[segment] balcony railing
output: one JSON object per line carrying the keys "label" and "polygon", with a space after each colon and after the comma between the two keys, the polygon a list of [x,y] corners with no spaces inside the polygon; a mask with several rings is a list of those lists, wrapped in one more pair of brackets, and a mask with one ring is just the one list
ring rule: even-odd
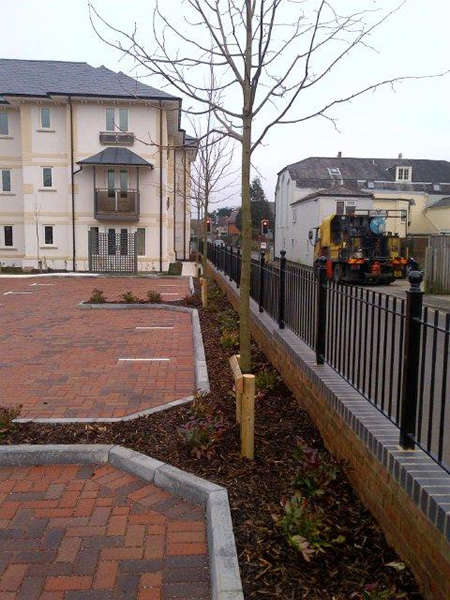
{"label": "balcony railing", "polygon": [[134,133],[129,132],[115,131],[109,131],[105,132],[99,132],[99,140],[101,144],[106,145],[121,145],[130,146],[134,144]]}
{"label": "balcony railing", "polygon": [[139,190],[108,189],[95,189],[95,219],[100,220],[135,221],[139,220]]}

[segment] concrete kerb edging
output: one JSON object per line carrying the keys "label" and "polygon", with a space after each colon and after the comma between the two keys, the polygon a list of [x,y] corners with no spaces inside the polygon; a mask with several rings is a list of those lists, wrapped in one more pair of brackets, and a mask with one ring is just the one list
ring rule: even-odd
{"label": "concrete kerb edging", "polygon": [[[155,304],[147,305],[106,304],[88,304],[80,303],[78,306],[84,309],[96,309],[100,308],[113,309],[148,309],[165,310],[189,313],[191,314],[194,353],[196,390],[198,394],[203,395],[208,394],[210,390],[209,380],[198,310],[185,307]],[[28,422],[54,424],[58,423],[62,424],[79,423],[110,423],[133,420],[138,418],[167,410],[171,408],[192,402],[194,398],[194,394],[186,397],[169,402],[162,405],[127,415],[123,417],[87,418],[19,418],[14,420],[15,423],[26,423]]]}
{"label": "concrete kerb edging", "polygon": [[0,446],[0,467],[49,465],[54,464],[84,464],[107,463],[140,478],[188,501],[204,506],[206,510],[209,563],[212,600],[244,600],[227,492],[225,488],[135,451],[116,445],[19,445],[15,446]]}

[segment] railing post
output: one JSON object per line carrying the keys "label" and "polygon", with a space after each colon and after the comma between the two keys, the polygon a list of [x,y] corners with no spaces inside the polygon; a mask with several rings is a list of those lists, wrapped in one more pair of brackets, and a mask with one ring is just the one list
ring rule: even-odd
{"label": "railing post", "polygon": [[278,322],[280,330],[285,328],[285,280],[286,260],[285,256],[287,251],[281,249],[280,254],[280,264],[279,287],[279,303]]}
{"label": "railing post", "polygon": [[403,367],[402,396],[400,426],[400,445],[405,449],[414,449],[414,438],[416,423],[420,350],[421,327],[420,320],[422,316],[423,294],[420,287],[424,277],[419,271],[411,271],[408,277],[411,289],[407,291],[406,314],[403,355]]}
{"label": "railing post", "polygon": [[230,245],[230,263],[229,276],[229,280],[232,281],[233,279],[233,265],[234,261],[233,252],[233,247],[234,246]]}
{"label": "railing post", "polygon": [[315,339],[316,361],[316,365],[323,365],[324,363],[326,336],[327,300],[326,277],[326,257],[319,257],[318,262],[317,277],[316,281],[317,289],[317,305],[315,331]]}
{"label": "railing post", "polygon": [[259,298],[259,312],[262,313],[263,311],[264,287],[264,275],[265,255],[265,251],[261,248],[260,255],[260,265]]}
{"label": "railing post", "polygon": [[238,246],[237,249],[237,282],[236,280],[237,288],[241,287],[240,286],[241,266],[241,255],[240,246]]}

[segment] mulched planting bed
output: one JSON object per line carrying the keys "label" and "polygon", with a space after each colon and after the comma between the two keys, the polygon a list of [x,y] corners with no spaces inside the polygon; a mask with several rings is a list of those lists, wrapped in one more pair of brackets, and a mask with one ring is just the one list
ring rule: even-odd
{"label": "mulched planting bed", "polygon": [[[198,304],[212,393],[206,398],[196,399],[192,406],[184,406],[132,421],[114,424],[73,424],[69,425],[19,424],[0,440],[5,444],[32,443],[95,443],[120,444],[144,453],[222,485],[228,489],[244,591],[246,599],[383,600],[405,598],[418,600],[422,597],[410,572],[387,544],[378,525],[360,502],[345,477],[346,466],[336,462],[326,451],[317,430],[257,347],[253,347],[254,373],[260,373],[256,402],[255,461],[240,459],[239,427],[235,424],[235,406],[231,395],[232,381],[228,358],[238,350],[232,347],[236,335],[227,331],[232,329],[236,319],[227,300],[215,285],[210,284],[213,298],[207,311]],[[280,524],[285,511],[284,504],[298,489],[311,495],[304,505],[314,529],[305,557],[289,543]]]}

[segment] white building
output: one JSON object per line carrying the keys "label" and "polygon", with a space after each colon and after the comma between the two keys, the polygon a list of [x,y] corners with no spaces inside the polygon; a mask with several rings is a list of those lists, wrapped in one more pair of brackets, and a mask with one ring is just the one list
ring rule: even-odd
{"label": "white building", "polygon": [[389,229],[403,238],[410,236],[425,237],[450,231],[450,162],[442,160],[404,159],[401,154],[395,159],[361,158],[343,158],[339,152],[338,157],[311,157],[287,166],[279,172],[275,196],[275,252],[278,257],[281,249],[286,250],[286,259],[309,265],[313,262],[313,244],[308,238],[309,230],[319,226],[326,216],[362,209],[390,210],[396,217],[389,221]]}
{"label": "white building", "polygon": [[180,127],[181,100],[136,81],[122,73],[115,73],[103,67],[94,68],[85,63],[12,60],[0,59],[0,264],[27,268],[42,266],[54,269],[109,271],[119,270],[166,271],[172,261],[189,258],[190,208],[190,165],[196,154],[196,143]]}

